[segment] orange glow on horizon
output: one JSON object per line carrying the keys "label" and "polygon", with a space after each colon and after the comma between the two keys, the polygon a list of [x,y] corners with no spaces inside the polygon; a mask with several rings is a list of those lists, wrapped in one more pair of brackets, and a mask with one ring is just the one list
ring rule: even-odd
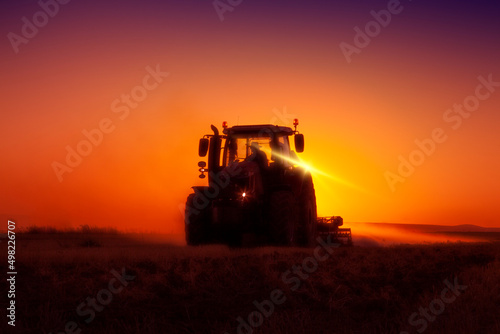
{"label": "orange glow on horizon", "polygon": [[[408,20],[401,15],[349,64],[338,48],[340,41],[352,41],[353,27],[363,21],[358,6],[342,7],[343,18],[333,3],[330,11],[314,11],[316,7],[307,5],[309,16],[294,7],[284,11],[273,7],[282,16],[279,21],[257,3],[247,3],[221,23],[211,8],[191,8],[184,4],[153,4],[145,6],[128,3],[119,9],[102,3],[100,15],[94,15],[93,8],[75,2],[68,5],[16,54],[7,41],[3,46],[1,91],[4,105],[0,123],[2,162],[0,166],[0,217],[17,219],[20,225],[78,226],[82,224],[116,227],[120,229],[183,233],[183,206],[192,186],[207,184],[198,177],[198,139],[210,132],[210,123],[220,127],[224,120],[233,125],[268,123],[292,127],[295,118],[300,120],[299,130],[305,137],[305,151],[297,156],[313,173],[319,216],[341,215],[346,221],[457,225],[499,226],[498,213],[500,156],[498,152],[500,115],[500,87],[494,86],[478,90],[488,95],[470,115],[450,123],[443,120],[446,111],[475,94],[480,76],[500,82],[500,50],[491,26],[477,24],[474,32],[461,25],[445,37],[436,33],[442,26],[434,22]],[[435,128],[442,128],[446,138],[392,191],[384,175],[398,172],[401,156],[406,160],[419,146],[415,143],[431,138]],[[22,17],[33,8],[12,6],[6,14],[5,31],[19,31]],[[60,180],[54,170],[54,161],[67,167]],[[148,67],[170,73],[161,80],[150,73]],[[69,150],[85,152],[68,165]],[[106,131],[101,138],[97,133],[104,121]]]}

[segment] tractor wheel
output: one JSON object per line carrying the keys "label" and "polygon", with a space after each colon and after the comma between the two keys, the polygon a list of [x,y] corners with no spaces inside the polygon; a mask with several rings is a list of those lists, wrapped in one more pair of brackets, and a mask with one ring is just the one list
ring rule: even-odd
{"label": "tractor wheel", "polygon": [[296,215],[294,212],[295,205],[294,207],[293,193],[290,191],[280,191],[282,190],[272,192],[270,198],[269,224],[271,237],[273,242],[279,245],[284,245],[289,246],[294,244],[294,233],[295,226],[294,222]]}
{"label": "tractor wheel", "polygon": [[298,236],[299,245],[308,247],[314,246],[316,242],[317,230],[317,221],[316,200],[314,188],[312,181],[313,180],[309,178],[304,181],[303,188],[299,197],[297,206],[299,211]]}
{"label": "tractor wheel", "polygon": [[193,207],[193,203],[195,194],[190,194],[187,199],[186,203],[185,214],[185,230],[186,240],[187,244],[193,246],[201,244],[207,242],[206,227],[207,219],[206,214],[206,210],[199,210]]}

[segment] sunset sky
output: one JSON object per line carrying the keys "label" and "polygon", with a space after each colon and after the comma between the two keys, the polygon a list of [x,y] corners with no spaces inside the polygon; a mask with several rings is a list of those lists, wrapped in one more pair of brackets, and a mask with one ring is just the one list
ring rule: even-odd
{"label": "sunset sky", "polygon": [[[347,222],[384,222],[453,225],[470,224],[499,227],[500,163],[500,4],[495,1],[376,1],[347,2],[331,1],[215,1],[183,1],[19,1],[4,2],[0,4],[1,30],[0,56],[2,109],[0,113],[1,152],[0,179],[0,218],[14,218],[22,225],[78,226],[82,224],[119,227],[126,230],[183,232],[182,208],[191,186],[204,184],[198,177],[197,141],[214,125],[268,123],[292,126],[293,117],[300,120],[299,130],[305,135],[305,152],[298,157],[321,172],[313,174],[320,215],[342,215]],[[67,154],[78,147],[88,154],[68,167]],[[413,171],[400,167],[400,158],[417,163]],[[95,146],[85,147],[85,133],[94,135]],[[425,144],[429,154],[418,152],[417,140]],[[64,173],[54,171],[65,164]],[[453,108],[465,104],[461,112]]]}

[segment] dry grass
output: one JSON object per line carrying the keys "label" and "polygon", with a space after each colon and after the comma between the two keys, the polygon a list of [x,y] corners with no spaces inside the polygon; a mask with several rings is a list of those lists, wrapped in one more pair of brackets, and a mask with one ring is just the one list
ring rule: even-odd
{"label": "dry grass", "polygon": [[[500,333],[498,312],[500,305],[500,243],[412,245],[377,248],[339,248],[300,284],[296,292],[280,278],[282,274],[312,254],[313,249],[260,248],[232,250],[221,246],[193,248],[134,240],[131,236],[104,234],[89,237],[100,247],[82,247],[89,235],[84,233],[70,237],[59,234],[22,234],[18,236],[17,326],[15,333],[56,333],[63,330],[68,321],[76,321],[86,333],[237,333],[237,316],[245,318],[256,309],[252,302],[268,299],[270,292],[278,288],[285,292],[286,299],[260,327],[254,329],[254,333],[398,333],[404,330],[415,334],[417,328],[408,324],[408,317],[438,297],[445,286],[442,280],[458,278],[459,282],[468,286],[467,290],[445,309],[434,321],[429,323],[425,333]],[[106,287],[112,276],[110,269],[121,271],[122,266],[137,277],[120,293],[115,295],[111,303],[88,324],[76,312],[77,306]],[[2,261],[0,269],[4,273],[7,267]],[[2,280],[0,287],[6,290],[6,283]]]}

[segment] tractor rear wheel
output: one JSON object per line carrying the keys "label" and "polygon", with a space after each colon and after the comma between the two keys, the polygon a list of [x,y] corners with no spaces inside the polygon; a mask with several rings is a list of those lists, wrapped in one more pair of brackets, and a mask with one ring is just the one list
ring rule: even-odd
{"label": "tractor rear wheel", "polygon": [[316,200],[314,188],[311,178],[307,178],[304,182],[298,201],[297,207],[299,212],[298,233],[298,241],[300,246],[314,246],[316,242],[317,230],[317,217]]}
{"label": "tractor rear wheel", "polygon": [[207,229],[207,210],[199,210],[193,207],[193,205],[195,194],[190,194],[187,199],[186,203],[185,212],[185,229],[186,241],[188,245],[199,245],[203,243],[207,242],[206,227]]}
{"label": "tractor rear wheel", "polygon": [[291,191],[279,190],[271,193],[269,203],[270,205],[269,210],[269,223],[271,238],[273,242],[279,245],[283,245],[290,246],[294,244],[295,224],[296,214],[293,212],[295,207],[293,194]]}

